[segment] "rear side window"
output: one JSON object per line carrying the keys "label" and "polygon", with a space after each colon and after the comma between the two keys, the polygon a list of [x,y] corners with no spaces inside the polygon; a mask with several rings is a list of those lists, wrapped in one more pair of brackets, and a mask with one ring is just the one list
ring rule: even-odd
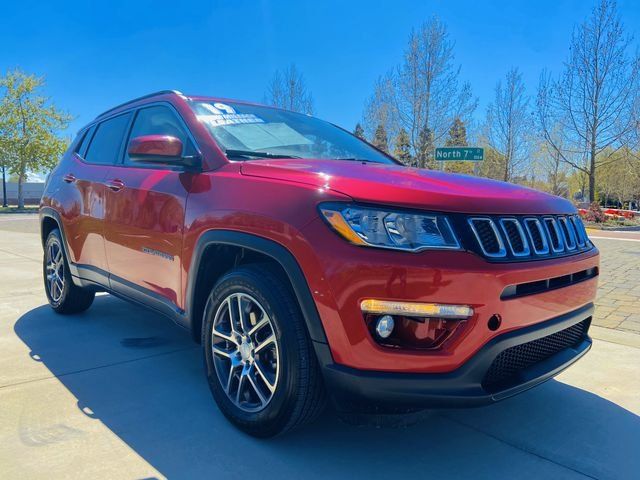
{"label": "rear side window", "polygon": [[128,125],[131,114],[127,113],[102,122],[97,127],[84,158],[88,163],[101,164],[115,164],[119,156],[123,138]]}
{"label": "rear side window", "polygon": [[[195,149],[182,123],[177,116],[169,107],[160,105],[146,108],[139,110],[135,118],[129,139],[147,135],[168,135],[178,138],[183,143],[183,156],[195,155]],[[129,165],[134,163],[130,161],[128,154],[125,153],[125,164]]]}
{"label": "rear side window", "polygon": [[81,133],[82,137],[75,150],[75,151],[80,157],[84,159],[90,142],[94,131],[95,131],[95,125]]}

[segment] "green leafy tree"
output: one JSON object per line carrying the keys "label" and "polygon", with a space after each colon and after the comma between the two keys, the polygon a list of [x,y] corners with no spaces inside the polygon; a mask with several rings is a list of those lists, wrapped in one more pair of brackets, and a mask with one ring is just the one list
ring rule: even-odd
{"label": "green leafy tree", "polygon": [[376,128],[372,142],[373,145],[384,152],[388,152],[388,136],[384,125],[380,124]]}
{"label": "green leafy tree", "polygon": [[464,122],[458,117],[456,117],[448,132],[448,135],[444,145],[447,147],[455,147],[457,146],[464,147],[468,146],[466,128]]}
{"label": "green leafy tree", "polygon": [[433,133],[428,127],[424,126],[420,131],[418,141],[416,156],[418,167],[423,168],[427,167],[432,168],[436,167],[433,158],[434,145],[433,140]]}
{"label": "green leafy tree", "polygon": [[355,136],[359,138],[364,140],[365,138],[365,133],[364,129],[360,123],[357,123],[353,132]]}
{"label": "green leafy tree", "polygon": [[405,165],[411,165],[413,161],[411,153],[411,148],[410,139],[408,133],[403,127],[398,133],[395,139],[394,155],[396,159],[400,161]]}
{"label": "green leafy tree", "polygon": [[571,173],[567,180],[569,192],[569,198],[582,203],[587,202],[589,193],[588,191],[589,181],[588,174],[575,168]]}
{"label": "green leafy tree", "polygon": [[6,164],[11,175],[18,176],[18,205],[21,209],[24,205],[23,183],[27,180],[28,172],[46,171],[54,166],[67,147],[67,142],[57,134],[68,126],[70,116],[58,110],[47,97],[39,94],[45,82],[43,78],[27,74],[17,69],[9,72],[0,79],[0,87],[3,91],[0,101],[0,156]]}
{"label": "green leafy tree", "polygon": [[624,147],[615,152],[606,152],[602,155],[607,155],[612,161],[604,163],[599,167],[596,188],[596,196],[601,202],[603,206],[625,207],[634,201],[636,196],[640,193],[640,158],[636,157],[631,149],[627,147]]}
{"label": "green leafy tree", "polygon": [[505,156],[487,144],[485,147],[485,152],[484,161],[480,162],[478,174],[483,177],[495,179],[502,179],[504,172],[504,166],[506,162]]}

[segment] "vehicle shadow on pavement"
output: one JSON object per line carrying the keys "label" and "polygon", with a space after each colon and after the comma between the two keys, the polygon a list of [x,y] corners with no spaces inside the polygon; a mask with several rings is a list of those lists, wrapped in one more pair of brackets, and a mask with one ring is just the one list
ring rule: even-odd
{"label": "vehicle shadow on pavement", "polygon": [[[106,295],[97,297],[94,306],[82,315],[67,317],[56,315],[45,305],[25,313],[16,323],[15,332],[30,349],[32,361],[41,362],[77,400],[78,414],[102,423],[165,477],[176,478],[247,476],[269,478],[354,478],[426,477],[521,478],[622,478],[635,476],[640,469],[640,417],[594,394],[554,381],[497,405],[477,409],[438,411],[410,428],[355,427],[342,423],[330,409],[317,422],[282,437],[262,441],[243,434],[229,424],[215,406],[204,378],[201,349],[193,344],[188,334],[159,316]],[[91,458],[95,453],[79,450],[74,454]]]}

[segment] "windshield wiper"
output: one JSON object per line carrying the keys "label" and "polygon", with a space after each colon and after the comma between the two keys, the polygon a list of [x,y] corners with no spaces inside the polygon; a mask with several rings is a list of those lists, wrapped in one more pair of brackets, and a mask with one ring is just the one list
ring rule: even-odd
{"label": "windshield wiper", "polygon": [[366,163],[380,163],[371,160],[359,158],[351,157],[347,158],[332,158],[332,160],[345,161],[368,162]]}
{"label": "windshield wiper", "polygon": [[261,151],[242,150],[232,149],[227,149],[225,152],[228,157],[245,157],[270,158],[291,159],[302,158],[297,156]]}

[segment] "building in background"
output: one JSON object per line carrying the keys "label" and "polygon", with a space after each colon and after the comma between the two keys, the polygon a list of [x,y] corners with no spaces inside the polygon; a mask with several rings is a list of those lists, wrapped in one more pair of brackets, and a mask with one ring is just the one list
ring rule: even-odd
{"label": "building in background", "polygon": [[[44,190],[44,182],[28,182],[23,184],[24,197],[25,205],[38,205]],[[15,182],[6,182],[7,203],[10,205],[16,205],[18,200],[18,184]]]}

